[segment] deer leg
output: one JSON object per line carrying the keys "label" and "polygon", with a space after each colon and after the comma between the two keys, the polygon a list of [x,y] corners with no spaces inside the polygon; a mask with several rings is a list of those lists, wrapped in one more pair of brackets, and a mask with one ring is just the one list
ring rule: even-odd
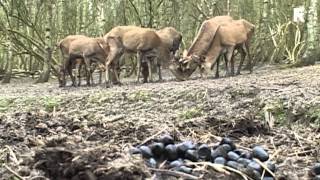
{"label": "deer leg", "polygon": [[110,87],[111,82],[110,73],[109,71],[112,70],[112,71],[114,70],[110,68],[114,68],[113,65],[114,67],[113,63],[114,61],[118,61],[119,58],[122,54],[121,48],[119,51],[119,48],[116,48],[115,50],[114,48],[112,52],[111,50],[108,56],[106,61],[105,62],[105,80],[106,88]]}
{"label": "deer leg", "polygon": [[106,67],[105,74],[105,84],[106,88],[110,87],[110,83],[109,72],[109,63],[107,60],[105,63],[105,69]]}
{"label": "deer leg", "polygon": [[91,82],[93,86],[94,84],[93,74],[96,68],[96,67],[95,63],[93,67],[90,66],[90,72]]}
{"label": "deer leg", "polygon": [[231,76],[234,76],[235,74],[234,69],[235,71],[234,64],[234,58],[235,56],[233,52],[232,54],[230,62],[231,74]]}
{"label": "deer leg", "polygon": [[74,76],[73,77],[72,66],[70,65],[70,61],[71,63],[72,61],[73,60],[69,59],[67,67],[67,70],[72,82],[72,86],[76,86],[76,80]]}
{"label": "deer leg", "polygon": [[161,65],[158,61],[157,64],[158,70],[159,80],[160,81],[162,81],[162,76],[161,69]]}
{"label": "deer leg", "polygon": [[219,78],[219,71],[220,59],[222,58],[221,55],[220,55],[217,60],[216,63],[216,69],[215,78]]}
{"label": "deer leg", "polygon": [[148,70],[149,78],[149,82],[153,82],[152,69],[152,63],[150,58],[147,59]]}
{"label": "deer leg", "polygon": [[240,73],[243,63],[245,59],[246,53],[244,49],[243,48],[242,46],[241,48],[239,48],[240,53],[241,55],[241,59],[237,70],[236,75],[240,75]]}
{"label": "deer leg", "polygon": [[113,67],[114,71],[112,72],[114,72],[115,80],[115,84],[121,85],[121,83],[119,77],[119,71],[120,73],[119,68],[119,64],[117,64],[116,67]]}
{"label": "deer leg", "polygon": [[251,74],[253,72],[253,68],[252,57],[250,53],[249,43],[248,45],[246,42],[245,46],[246,48],[246,52],[248,55],[248,65],[246,65],[250,67],[248,67]]}
{"label": "deer leg", "polygon": [[82,64],[83,66],[82,61],[79,65],[78,70],[78,87],[82,86],[81,85],[81,74]]}
{"label": "deer leg", "polygon": [[229,64],[226,52],[223,56],[224,56],[225,68],[225,74],[226,78],[228,76],[230,76],[230,75],[229,67],[228,62]]}
{"label": "deer leg", "polygon": [[99,70],[99,84],[103,83],[102,82],[102,70]]}
{"label": "deer leg", "polygon": [[91,76],[90,60],[91,59],[85,58],[84,58],[85,65],[86,75],[87,86],[91,86],[90,82]]}
{"label": "deer leg", "polygon": [[142,55],[140,51],[138,51],[137,54],[137,65],[138,69],[137,76],[137,83],[138,83],[140,79],[141,67],[142,59]]}
{"label": "deer leg", "polygon": [[228,48],[226,53],[225,56],[226,71],[226,74],[229,75],[230,75],[230,72],[228,66],[228,62],[232,63],[231,62],[234,51],[234,48],[236,47],[232,46]]}

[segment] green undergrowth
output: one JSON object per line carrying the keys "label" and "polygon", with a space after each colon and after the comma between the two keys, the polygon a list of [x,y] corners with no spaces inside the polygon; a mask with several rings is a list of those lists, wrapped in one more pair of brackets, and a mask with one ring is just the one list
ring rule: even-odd
{"label": "green undergrowth", "polygon": [[183,111],[179,114],[179,118],[182,119],[190,119],[202,116],[203,115],[203,111],[202,108],[198,107],[191,107],[193,108],[189,108]]}
{"label": "green undergrowth", "polygon": [[295,112],[296,110],[287,107],[285,102],[284,102],[280,100],[275,100],[271,102],[269,102],[264,106],[259,114],[266,120],[265,115],[266,111],[267,112],[271,113],[275,121],[275,123],[281,126],[296,124],[310,124],[311,126],[315,126],[320,129],[320,105],[310,105],[304,104],[300,106],[299,105],[300,113]]}
{"label": "green undergrowth", "polygon": [[12,105],[14,101],[14,99],[12,98],[0,97],[0,112],[6,112]]}
{"label": "green undergrowth", "polygon": [[9,111],[31,111],[37,109],[41,109],[48,112],[52,112],[55,109],[59,107],[61,103],[61,99],[60,97],[50,96],[46,96],[42,97],[14,97],[16,98],[10,97],[0,97],[0,111],[1,113],[5,113]]}
{"label": "green undergrowth", "polygon": [[317,106],[309,108],[309,110],[308,110],[306,115],[312,124],[316,125],[319,129],[320,127],[320,105]]}
{"label": "green undergrowth", "polygon": [[281,100],[277,100],[270,102],[265,105],[262,112],[260,113],[264,115],[266,111],[267,112],[270,112],[274,118],[275,119],[275,123],[282,125],[287,124],[288,122],[288,120],[286,110],[284,104]]}
{"label": "green undergrowth", "polygon": [[134,102],[141,101],[146,102],[151,100],[151,92],[143,90],[139,90],[141,91],[136,91],[129,94],[127,98],[129,99],[127,100]]}

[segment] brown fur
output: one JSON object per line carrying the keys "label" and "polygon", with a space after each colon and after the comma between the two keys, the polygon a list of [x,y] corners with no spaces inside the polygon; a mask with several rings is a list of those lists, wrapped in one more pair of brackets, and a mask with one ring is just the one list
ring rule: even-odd
{"label": "brown fur", "polygon": [[233,21],[233,18],[230,16],[216,16],[216,17],[209,19],[203,22],[198,33],[190,47],[188,51],[187,52],[187,56],[194,55],[196,55],[201,56],[201,55],[206,53],[210,47],[217,30],[218,30],[219,25],[225,24],[229,23]]}
{"label": "brown fur", "polygon": [[90,85],[90,78],[92,81],[92,71],[90,67],[92,63],[100,63],[104,64],[107,58],[107,56],[109,52],[109,48],[105,42],[102,38],[90,38],[86,37],[88,38],[83,38],[74,40],[70,45],[68,55],[68,61],[71,62],[76,61],[74,60],[80,58],[84,60],[86,70],[87,78],[87,85]]}
{"label": "brown fur", "polygon": [[159,36],[161,39],[161,43],[162,41],[161,47],[159,50],[160,55],[159,60],[162,65],[166,67],[170,64],[169,61],[176,52],[179,48],[182,40],[182,36],[180,32],[178,32],[175,28],[171,27],[166,27],[164,28],[156,31],[156,32]]}
{"label": "brown fur", "polygon": [[251,28],[248,28],[245,20],[235,20],[231,22],[221,25],[214,40],[213,41],[211,46],[207,53],[205,54],[205,58],[203,63],[202,64],[203,69],[207,73],[212,66],[216,61],[220,54],[224,51],[226,52],[226,58],[229,63],[233,58],[233,54],[234,50],[237,46],[245,46],[247,47],[242,48],[248,50],[249,52],[248,40],[252,39],[251,38],[250,33],[254,28],[253,24]]}
{"label": "brown fur", "polygon": [[[129,53],[137,53],[138,61],[138,74],[137,81],[139,81],[139,74],[141,71],[141,63],[146,60],[145,56],[151,52],[155,52],[157,53],[156,49],[161,45],[161,40],[154,30],[148,28],[144,28],[133,26],[119,26],[114,28],[104,36],[104,38],[110,47],[110,55],[108,56],[108,60],[105,65],[106,69],[110,69],[110,64],[118,62],[120,57],[122,56],[124,52]],[[151,62],[149,60],[147,61],[148,65],[151,82],[152,81],[151,70]],[[106,71],[106,79],[109,79],[108,71]]]}
{"label": "brown fur", "polygon": [[162,41],[163,46],[164,46],[169,49],[169,51],[175,54],[175,53],[179,48],[182,40],[182,36],[180,32],[178,32],[175,28],[171,27],[166,27],[161,29],[156,31],[156,32],[161,39]]}
{"label": "brown fur", "polygon": [[[66,72],[67,71],[68,71],[71,78],[71,79],[75,79],[74,78],[71,72],[71,75],[70,72],[72,71],[72,67],[76,65],[74,64],[78,64],[74,62],[69,63],[68,61],[68,57],[69,49],[71,42],[72,42],[77,39],[86,38],[87,38],[87,36],[81,35],[69,35],[57,43],[56,46],[59,47],[63,59],[62,60],[62,64],[60,68],[60,73],[58,78],[59,82],[59,86],[65,86],[66,82],[65,78]],[[79,59],[78,61],[80,61]],[[73,85],[75,85],[74,83]],[[80,70],[79,71],[80,73]]]}
{"label": "brown fur", "polygon": [[[201,63],[201,76],[205,71],[205,76],[208,72],[216,62],[221,53],[226,53],[226,58],[228,62],[232,60],[234,49],[238,46],[245,46],[244,48],[248,51],[249,46],[249,41],[251,38],[254,27],[255,26],[245,20],[237,20],[231,21],[229,20],[221,24],[223,18],[216,22],[213,17],[212,19],[205,21],[202,25],[197,36],[189,49],[187,54],[181,61],[188,64],[187,67],[190,66],[190,63]],[[192,66],[195,70],[197,66]]]}

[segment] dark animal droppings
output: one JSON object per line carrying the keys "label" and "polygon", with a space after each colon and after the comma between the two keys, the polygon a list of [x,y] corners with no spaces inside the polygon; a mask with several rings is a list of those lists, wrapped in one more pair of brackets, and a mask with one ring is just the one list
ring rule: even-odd
{"label": "dark animal droppings", "polygon": [[164,144],[162,143],[155,143],[153,144],[152,144],[149,146],[152,151],[152,153],[153,153],[155,157],[161,157],[159,156],[163,155],[164,149]]}
{"label": "dark animal droppings", "polygon": [[187,150],[187,152],[185,154],[185,158],[191,161],[195,162],[199,160],[199,158],[196,150]]}
{"label": "dark animal droppings", "polygon": [[161,141],[165,146],[169,144],[174,144],[174,140],[172,136],[168,135],[164,135],[160,137],[159,139],[160,143]]}
{"label": "dark animal droppings", "polygon": [[141,150],[138,148],[134,147],[130,149],[129,152],[131,154],[141,154]]}
{"label": "dark animal droppings", "polygon": [[261,166],[257,163],[253,161],[251,161],[248,165],[247,167],[249,168],[253,168],[251,169],[258,171],[259,172],[263,171],[262,170]]}
{"label": "dark animal droppings", "polygon": [[187,141],[180,143],[175,146],[177,146],[177,150],[180,157],[184,157],[185,152],[190,149],[195,149],[195,145],[190,141]]}
{"label": "dark animal droppings", "polygon": [[211,149],[207,146],[209,145],[203,144],[199,147],[198,152],[199,158],[207,160],[210,160],[211,158]]}
{"label": "dark animal droppings", "polygon": [[165,147],[166,156],[168,160],[173,161],[177,159],[178,159],[177,147],[173,144],[170,144]]}
{"label": "dark animal droppings", "polygon": [[155,159],[154,158],[150,158],[147,162],[147,165],[152,168],[156,168],[157,167],[157,163]]}
{"label": "dark animal droppings", "polygon": [[182,166],[184,164],[182,160],[180,159],[178,160],[177,160],[170,162],[169,167],[173,168]]}
{"label": "dark animal droppings", "polygon": [[225,144],[221,145],[226,152],[232,151],[232,147],[228,144]]}
{"label": "dark animal droppings", "polygon": [[225,164],[228,166],[235,169],[238,169],[239,165],[236,161],[229,161]]}
{"label": "dark animal droppings", "polygon": [[249,159],[243,158],[239,158],[237,161],[237,162],[246,166],[252,161]]}
{"label": "dark animal droppings", "polygon": [[140,148],[139,148],[143,157],[145,158],[149,158],[153,157],[153,155],[151,149],[147,146],[140,146]]}
{"label": "dark animal droppings", "polygon": [[257,146],[253,148],[253,153],[252,151],[253,157],[254,157],[258,159],[263,162],[268,160],[269,158],[269,156],[267,152],[260,146]]}
{"label": "dark animal droppings", "polygon": [[312,173],[315,175],[320,175],[320,163],[316,163],[314,167],[312,169]]}
{"label": "dark animal droppings", "polygon": [[216,157],[218,158],[214,159],[214,163],[217,164],[225,165],[226,161],[226,159],[222,157]]}
{"label": "dark animal droppings", "polygon": [[230,145],[231,149],[231,150],[235,150],[236,148],[235,144],[233,142],[230,138],[226,138],[226,137],[222,139],[220,143],[222,146],[222,144],[226,144]]}
{"label": "dark animal droppings", "polygon": [[240,157],[238,154],[232,151],[228,152],[227,156],[228,154],[228,159],[233,161],[237,161]]}

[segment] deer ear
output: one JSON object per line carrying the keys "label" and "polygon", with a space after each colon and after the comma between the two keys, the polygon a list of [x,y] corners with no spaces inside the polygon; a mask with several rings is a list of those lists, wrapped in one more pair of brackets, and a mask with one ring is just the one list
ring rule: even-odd
{"label": "deer ear", "polygon": [[183,58],[187,57],[188,53],[186,49],[183,51],[183,53],[182,57],[185,57]]}

